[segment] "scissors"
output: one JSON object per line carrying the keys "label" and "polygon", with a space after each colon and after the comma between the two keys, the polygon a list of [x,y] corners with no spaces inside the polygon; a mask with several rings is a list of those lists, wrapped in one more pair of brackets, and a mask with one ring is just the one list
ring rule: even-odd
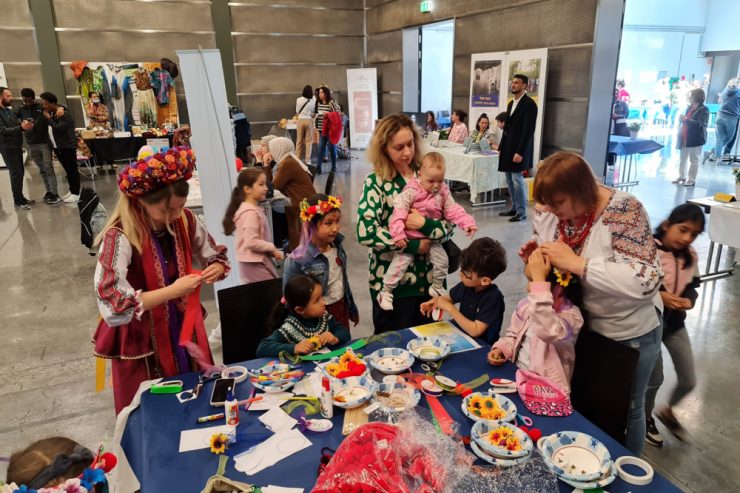
{"label": "scissors", "polygon": [[533,421],[531,418],[517,413],[516,415],[516,419],[520,421],[523,425],[530,427],[533,425]]}

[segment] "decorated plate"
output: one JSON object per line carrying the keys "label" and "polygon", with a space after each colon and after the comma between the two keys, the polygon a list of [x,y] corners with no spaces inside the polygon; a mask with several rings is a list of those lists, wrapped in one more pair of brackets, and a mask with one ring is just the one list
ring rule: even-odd
{"label": "decorated plate", "polygon": [[363,376],[364,377],[351,377],[344,379],[335,379],[331,384],[333,394],[332,399],[335,406],[346,409],[352,409],[360,406],[369,400],[373,395],[377,387],[377,383],[371,378]]}
{"label": "decorated plate", "polygon": [[[504,396],[489,391],[487,392],[476,392],[472,393],[463,399],[461,406],[464,414],[469,418],[475,421],[494,422],[513,422],[517,413],[517,407],[511,400]],[[484,402],[488,399],[482,399],[490,397],[498,403],[498,405],[505,414],[501,419],[487,419],[475,414],[469,410],[470,405],[476,398],[485,406]]]}
{"label": "decorated plate", "polygon": [[366,367],[358,372],[357,370],[353,369],[351,370],[356,374],[350,376],[365,376],[369,375],[366,358],[360,358],[349,348],[343,355],[330,359],[323,366],[322,370],[324,374],[330,378],[330,380],[348,378],[350,377],[337,377],[330,372],[331,367],[340,372],[345,370],[349,370],[350,360],[353,361],[352,365],[363,365]]}
{"label": "decorated plate", "polygon": [[398,383],[381,383],[378,387],[375,393],[374,400],[380,405],[380,409],[387,412],[401,412],[412,408],[416,406],[420,399],[420,391],[406,384]]}
{"label": "decorated plate", "polygon": [[546,463],[555,474],[565,480],[580,482],[588,482],[607,475],[613,463],[608,450],[600,441],[584,433],[572,431],[563,431],[541,438],[538,442],[538,446]]}
{"label": "decorated plate", "polygon": [[490,464],[498,466],[502,468],[516,466],[525,463],[532,455],[528,455],[514,459],[506,459],[494,457],[486,453],[480,448],[476,442],[470,441],[470,447],[476,456]]}
{"label": "decorated plate", "polygon": [[366,359],[370,366],[385,374],[398,374],[408,370],[414,364],[414,358],[409,351],[399,348],[385,348],[380,349],[369,355]]}
{"label": "decorated plate", "polygon": [[408,351],[416,358],[423,361],[438,361],[450,354],[451,348],[447,342],[441,338],[433,336],[427,337],[419,337],[408,342],[407,347]]}
{"label": "decorated plate", "polygon": [[585,482],[573,481],[560,477],[560,479],[567,484],[585,491],[585,490],[603,488],[613,482],[617,475],[616,467],[613,462],[608,473],[597,479],[591,481]]}
{"label": "decorated plate", "polygon": [[250,383],[256,388],[268,393],[273,393],[282,392],[291,388],[304,376],[304,372],[299,370],[293,370],[289,364],[274,364],[264,366],[256,370],[248,370]]}
{"label": "decorated plate", "polygon": [[[488,421],[478,421],[473,426],[471,430],[471,438],[484,452],[497,458],[512,459],[530,455],[534,446],[530,437],[522,430],[515,426],[504,423],[496,423]],[[519,444],[519,450],[511,450],[505,447],[495,445],[489,438],[490,433],[494,433],[498,430],[503,431],[502,435],[508,432]],[[501,440],[506,440],[503,436]]]}

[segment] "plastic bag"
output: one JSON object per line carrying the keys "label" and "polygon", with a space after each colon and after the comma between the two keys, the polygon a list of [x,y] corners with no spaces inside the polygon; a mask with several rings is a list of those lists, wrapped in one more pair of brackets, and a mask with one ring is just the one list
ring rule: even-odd
{"label": "plastic bag", "polygon": [[432,424],[414,412],[403,414],[396,425],[381,423],[371,423],[361,426],[344,440],[319,478],[312,493],[436,493],[451,492],[462,477],[469,472],[473,459],[465,450],[460,441],[438,433]]}

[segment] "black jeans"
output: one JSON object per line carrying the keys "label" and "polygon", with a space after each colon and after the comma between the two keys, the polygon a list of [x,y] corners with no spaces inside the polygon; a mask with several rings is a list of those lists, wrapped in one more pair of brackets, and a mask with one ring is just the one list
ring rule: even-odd
{"label": "black jeans", "polygon": [[13,198],[15,205],[19,205],[27,201],[23,195],[23,190],[24,170],[22,148],[4,147],[0,147],[0,153],[9,171],[10,177],[11,187]]}
{"label": "black jeans", "polygon": [[70,193],[74,195],[79,195],[80,191],[80,175],[78,169],[76,154],[76,149],[72,148],[73,149],[55,149],[60,162],[65,171]]}
{"label": "black jeans", "polygon": [[399,330],[433,322],[433,320],[422,315],[420,311],[420,304],[430,299],[429,295],[420,297],[400,298],[393,300],[394,309],[390,311],[381,309],[376,299],[372,298],[372,312],[374,328],[374,333],[377,334],[389,331]]}

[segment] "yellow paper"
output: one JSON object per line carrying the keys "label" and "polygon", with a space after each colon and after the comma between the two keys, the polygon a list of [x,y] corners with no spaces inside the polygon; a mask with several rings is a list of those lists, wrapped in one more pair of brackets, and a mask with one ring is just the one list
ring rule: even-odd
{"label": "yellow paper", "polygon": [[105,378],[106,364],[106,360],[102,358],[96,357],[95,372],[95,392],[101,392],[105,387]]}

